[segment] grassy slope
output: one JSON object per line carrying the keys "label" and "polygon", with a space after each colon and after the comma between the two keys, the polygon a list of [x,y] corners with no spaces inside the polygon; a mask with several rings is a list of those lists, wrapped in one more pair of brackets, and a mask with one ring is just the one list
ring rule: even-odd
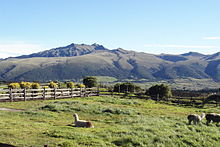
{"label": "grassy slope", "polygon": [[[133,76],[142,77],[148,72],[148,69],[158,69],[160,64],[161,64],[165,61],[152,55],[144,53],[138,53],[126,51],[123,53],[120,51],[110,52],[105,51],[101,52],[98,52],[81,56],[69,57],[57,57],[49,58],[39,57],[33,58],[17,59],[13,58],[1,61],[0,68],[0,80],[30,80],[28,81],[37,80],[59,80],[68,79],[81,78],[88,75],[93,76],[110,76],[118,78],[127,78],[134,74]],[[130,58],[134,62],[132,66],[129,62]],[[134,71],[130,72],[134,67]],[[151,72],[147,73],[151,75]]]}
{"label": "grassy slope", "polygon": [[[23,112],[14,112],[0,111],[0,142],[7,143],[19,146],[41,146],[45,144],[49,144],[49,146],[115,146],[119,145],[126,146],[211,146],[220,146],[220,128],[214,125],[208,126],[201,124],[196,126],[187,124],[186,116],[190,113],[213,112],[220,112],[219,108],[200,109],[194,108],[186,108],[156,103],[150,100],[126,99],[119,99],[119,97],[110,97],[104,96],[102,97],[97,97],[81,98],[44,101],[35,101],[8,103],[0,103],[0,107],[16,108],[25,109]],[[72,113],[78,113],[81,119],[91,120],[94,124],[96,128],[77,128],[72,125],[73,120]]]}
{"label": "grassy slope", "polygon": [[[162,59],[157,56],[150,54],[143,53],[118,49],[119,50],[103,51],[98,51],[93,53],[80,56],[68,57],[52,57],[54,58],[40,57],[28,58],[20,59],[12,58],[0,61],[0,80],[24,80],[33,81],[40,80],[44,81],[51,80],[78,79],[88,75],[93,76],[111,76],[120,79],[131,78],[138,79],[136,78],[155,79],[170,79],[185,78],[190,77],[199,79],[210,78],[209,74],[213,78],[219,77],[219,61],[208,61],[201,58],[195,57],[184,57],[184,61],[175,62],[171,62]],[[170,55],[176,58],[183,56],[176,56]],[[210,72],[215,71],[217,72]]]}

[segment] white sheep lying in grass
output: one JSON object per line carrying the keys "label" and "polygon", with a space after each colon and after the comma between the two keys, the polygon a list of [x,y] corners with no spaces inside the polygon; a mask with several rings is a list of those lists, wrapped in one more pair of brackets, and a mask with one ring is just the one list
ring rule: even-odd
{"label": "white sheep lying in grass", "polygon": [[220,121],[220,114],[214,113],[208,113],[210,114],[206,114],[206,117],[205,115],[207,122],[206,123],[208,126],[210,122],[218,123],[216,124],[218,125]]}
{"label": "white sheep lying in grass", "polygon": [[187,116],[189,123],[190,126],[192,121],[193,121],[195,125],[199,123],[205,116],[205,112],[204,114],[203,112],[201,116],[197,114],[192,114],[188,115],[188,118]]}
{"label": "white sheep lying in grass", "polygon": [[75,113],[73,116],[75,120],[74,124],[75,124],[76,127],[81,127],[94,128],[94,127],[90,121],[80,120],[79,119],[78,115]]}

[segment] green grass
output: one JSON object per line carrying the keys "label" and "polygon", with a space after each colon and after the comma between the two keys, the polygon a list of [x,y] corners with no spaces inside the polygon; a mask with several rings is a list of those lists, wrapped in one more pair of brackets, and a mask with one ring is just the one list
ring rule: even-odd
{"label": "green grass", "polygon": [[[196,126],[187,124],[186,116],[190,113],[215,112],[220,113],[220,108],[189,108],[179,107],[172,105],[157,103],[151,100],[127,99],[114,96],[101,96],[99,97],[94,97],[41,101],[34,101],[7,103],[0,103],[0,107],[14,108],[19,109],[25,109],[25,111],[17,112],[0,111],[0,142],[11,144],[18,146],[42,146],[47,143],[50,146],[61,146],[65,147],[70,146],[141,146],[209,146],[220,146],[220,128],[213,124],[209,126],[204,125],[205,120],[200,124]],[[72,114],[75,113],[79,114],[80,119],[91,120],[96,128],[80,128],[74,127]]]}
{"label": "green grass", "polygon": [[108,76],[95,76],[97,79],[97,81],[103,83],[114,82],[118,80],[117,78]]}

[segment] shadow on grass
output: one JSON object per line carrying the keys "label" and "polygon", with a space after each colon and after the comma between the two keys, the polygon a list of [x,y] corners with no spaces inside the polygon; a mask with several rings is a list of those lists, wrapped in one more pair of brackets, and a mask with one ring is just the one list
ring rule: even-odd
{"label": "shadow on grass", "polygon": [[206,108],[202,105],[191,104],[185,103],[187,104],[182,103],[178,104],[179,103],[174,103],[166,101],[155,101],[160,104],[165,104],[178,107],[191,108],[205,109]]}
{"label": "shadow on grass", "polygon": [[73,127],[77,127],[73,124],[68,124],[67,126]]}
{"label": "shadow on grass", "polygon": [[1,143],[0,143],[0,147],[17,147],[9,144]]}

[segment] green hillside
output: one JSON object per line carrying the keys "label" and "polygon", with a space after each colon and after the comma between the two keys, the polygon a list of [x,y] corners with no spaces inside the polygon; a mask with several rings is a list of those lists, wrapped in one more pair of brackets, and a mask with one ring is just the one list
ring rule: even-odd
{"label": "green hillside", "polygon": [[[0,123],[0,142],[10,144],[17,146],[42,146],[46,144],[52,147],[59,146],[65,147],[70,146],[133,146],[205,146],[216,147],[220,145],[220,129],[213,124],[209,126],[205,126],[205,119],[200,125],[188,125],[187,116],[188,114],[193,113],[201,114],[203,112],[213,112],[220,113],[220,108],[206,108],[202,109],[194,108],[187,108],[157,103],[150,100],[130,99],[115,97],[102,96],[100,97],[79,98],[58,100],[36,101],[19,102],[9,103],[0,103],[0,107],[22,109],[22,111],[16,112],[4,111],[0,111],[1,118]],[[77,113],[81,119],[89,120],[94,124],[95,128],[82,128],[74,127],[72,114]]]}
{"label": "green hillside", "polygon": [[95,44],[91,45],[80,44],[82,45],[73,44],[69,45],[69,46],[57,48],[33,54],[22,56],[15,58],[9,58],[4,60],[0,60],[0,81],[37,81],[60,80],[68,80],[66,79],[78,80],[86,76],[107,76],[116,78],[120,80],[127,79],[137,79],[158,80],[181,79],[187,78],[204,79],[211,79],[215,81],[220,81],[220,67],[219,69],[220,62],[218,53],[211,55],[203,55],[198,53],[192,52],[180,55],[168,55],[166,54],[156,55],[139,52],[125,50],[120,48],[118,49],[110,50],[100,45]]}

